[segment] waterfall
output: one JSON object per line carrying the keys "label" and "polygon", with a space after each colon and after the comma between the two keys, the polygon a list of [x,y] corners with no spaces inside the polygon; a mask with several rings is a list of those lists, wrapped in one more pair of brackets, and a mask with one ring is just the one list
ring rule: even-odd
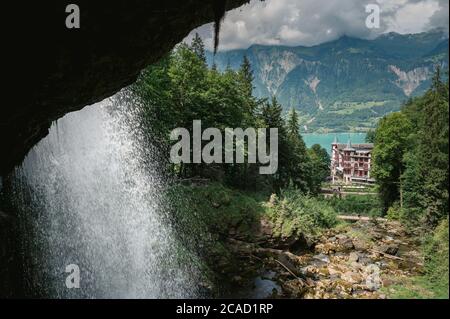
{"label": "waterfall", "polygon": [[[190,255],[176,239],[161,204],[163,200],[164,179],[159,172],[155,152],[145,141],[136,114],[136,107],[121,103],[116,96],[67,115],[53,123],[48,135],[31,150],[20,167],[14,173],[14,196],[21,226],[24,261],[25,276],[28,288],[43,297],[58,298],[188,298],[196,296],[197,271]],[[71,274],[66,271],[66,266],[76,264],[80,270],[80,288],[66,288],[66,278]]]}

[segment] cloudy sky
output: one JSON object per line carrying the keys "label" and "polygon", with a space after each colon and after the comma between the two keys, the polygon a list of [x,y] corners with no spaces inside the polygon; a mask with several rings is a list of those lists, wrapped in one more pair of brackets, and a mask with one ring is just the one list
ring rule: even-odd
{"label": "cloudy sky", "polygon": [[[400,33],[417,33],[440,27],[445,28],[448,33],[449,23],[449,0],[264,0],[266,1],[252,0],[250,3],[227,13],[221,28],[219,50],[228,50],[240,48],[246,48],[253,44],[280,45],[304,45],[309,46],[333,40],[343,35],[364,38],[372,38],[382,33],[394,31]],[[368,15],[366,8],[366,4],[378,4],[381,11],[380,16],[380,28],[368,29],[365,22]],[[210,50],[213,45],[213,31],[212,24],[208,24],[193,31],[185,41],[189,41],[196,31],[201,35]]]}

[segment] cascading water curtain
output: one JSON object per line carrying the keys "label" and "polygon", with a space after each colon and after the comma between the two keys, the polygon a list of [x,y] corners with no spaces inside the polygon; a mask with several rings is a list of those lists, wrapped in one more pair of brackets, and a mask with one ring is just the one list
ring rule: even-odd
{"label": "cascading water curtain", "polygon": [[[122,298],[195,297],[198,271],[192,258],[176,240],[161,204],[164,179],[158,171],[158,165],[152,149],[142,138],[139,122],[136,118],[136,106],[121,105],[117,97],[113,97],[65,116],[52,125],[48,136],[32,149],[21,166],[14,172],[14,196],[21,224],[25,279],[29,289],[41,297],[60,298]],[[72,274],[68,265],[76,265],[80,271],[80,288],[68,288],[66,281],[68,276]]]}

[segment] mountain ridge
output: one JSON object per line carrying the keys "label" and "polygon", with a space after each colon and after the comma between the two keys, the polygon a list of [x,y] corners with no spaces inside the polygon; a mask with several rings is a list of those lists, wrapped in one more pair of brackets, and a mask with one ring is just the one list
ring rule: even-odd
{"label": "mountain ridge", "polygon": [[303,131],[365,131],[373,127],[379,118],[385,114],[399,109],[403,101],[424,92],[429,85],[435,66],[448,67],[448,36],[439,29],[428,32],[404,35],[396,33],[388,33],[371,40],[361,39],[344,36],[332,41],[312,46],[287,46],[253,45],[246,49],[242,49],[219,52],[214,56],[211,52],[207,52],[207,61],[209,65],[215,63],[220,71],[229,67],[238,69],[244,55],[248,56],[254,72],[254,94],[259,97],[276,96],[285,109],[294,108],[300,111]]}

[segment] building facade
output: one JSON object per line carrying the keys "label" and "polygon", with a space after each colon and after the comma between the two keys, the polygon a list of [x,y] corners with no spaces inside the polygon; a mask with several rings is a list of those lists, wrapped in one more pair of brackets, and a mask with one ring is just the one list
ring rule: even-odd
{"label": "building facade", "polygon": [[373,143],[356,144],[352,144],[350,140],[346,143],[339,143],[336,138],[335,139],[331,146],[331,175],[333,183],[339,182],[343,182],[347,184],[356,183],[373,183],[376,181],[371,176],[371,155],[373,147]]}

